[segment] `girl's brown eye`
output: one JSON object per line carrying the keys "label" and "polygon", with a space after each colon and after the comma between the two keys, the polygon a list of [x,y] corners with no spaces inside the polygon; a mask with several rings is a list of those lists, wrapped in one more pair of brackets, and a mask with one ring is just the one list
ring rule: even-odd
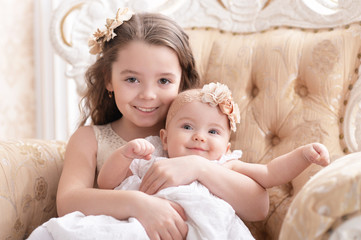
{"label": "girl's brown eye", "polygon": [[170,83],[170,81],[168,79],[162,78],[159,80],[160,83],[165,85],[166,84]]}
{"label": "girl's brown eye", "polygon": [[126,81],[132,83],[138,82],[139,81],[135,78],[133,77],[129,77],[131,78],[127,78]]}

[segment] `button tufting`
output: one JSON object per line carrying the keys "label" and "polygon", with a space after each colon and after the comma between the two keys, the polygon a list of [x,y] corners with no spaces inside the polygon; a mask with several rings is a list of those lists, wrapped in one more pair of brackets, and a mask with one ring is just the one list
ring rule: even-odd
{"label": "button tufting", "polygon": [[253,87],[252,92],[251,93],[253,98],[257,96],[259,92],[259,89],[257,87]]}
{"label": "button tufting", "polygon": [[279,144],[280,142],[280,138],[277,136],[273,136],[271,140],[272,145],[275,146]]}
{"label": "button tufting", "polygon": [[306,86],[300,86],[298,90],[298,94],[302,97],[306,97],[308,94],[308,90]]}

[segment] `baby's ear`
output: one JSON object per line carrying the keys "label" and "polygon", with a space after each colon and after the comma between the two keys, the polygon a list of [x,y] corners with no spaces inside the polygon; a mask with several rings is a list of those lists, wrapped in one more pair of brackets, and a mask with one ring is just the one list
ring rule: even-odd
{"label": "baby's ear", "polygon": [[227,153],[231,152],[230,151],[231,145],[230,141],[227,146],[226,154]]}
{"label": "baby's ear", "polygon": [[163,129],[161,129],[160,132],[160,138],[162,143],[163,149],[163,150],[167,151],[167,130]]}

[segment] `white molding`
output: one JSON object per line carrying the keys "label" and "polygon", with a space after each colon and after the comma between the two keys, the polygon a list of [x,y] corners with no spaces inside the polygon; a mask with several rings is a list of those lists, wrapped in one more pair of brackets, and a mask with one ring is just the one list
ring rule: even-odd
{"label": "white molding", "polygon": [[36,137],[43,139],[51,139],[55,138],[54,129],[54,102],[52,97],[54,94],[54,85],[52,80],[48,81],[53,78],[53,59],[49,51],[52,52],[51,48],[47,43],[47,30],[51,11],[51,1],[34,0],[34,32],[35,66],[36,103]]}
{"label": "white molding", "polygon": [[[66,69],[66,64],[59,56],[55,55],[54,49],[50,41],[50,33],[49,35],[50,22],[53,15],[54,6],[58,6],[61,0],[49,0],[45,1],[39,0],[34,0],[34,39],[35,71],[36,114],[36,138],[43,139],[49,139],[66,140],[69,136],[69,123],[68,99],[69,91],[68,87],[69,81],[65,75]],[[75,101],[74,105],[78,104]]]}
{"label": "white molding", "polygon": [[[312,0],[322,6],[325,14],[316,13],[315,8],[310,8],[309,0],[275,0],[271,1],[261,0],[197,0],[160,0],[156,1],[136,0],[64,0],[56,10],[52,19],[50,31],[54,48],[60,56],[73,67],[66,73],[76,81],[78,90],[80,94],[84,88],[84,72],[91,63],[95,61],[95,57],[89,54],[87,44],[92,33],[98,28],[103,26],[107,17],[113,17],[118,7],[127,6],[131,8],[136,12],[148,11],[153,12],[159,12],[169,16],[174,19],[183,27],[212,27],[228,31],[241,32],[258,32],[276,26],[292,26],[306,28],[330,28],[344,25],[361,20],[361,1],[340,0],[333,4],[324,4],[328,1],[320,0]],[[61,24],[65,16],[76,8],[77,12],[71,24],[70,36],[72,47],[63,42]]]}

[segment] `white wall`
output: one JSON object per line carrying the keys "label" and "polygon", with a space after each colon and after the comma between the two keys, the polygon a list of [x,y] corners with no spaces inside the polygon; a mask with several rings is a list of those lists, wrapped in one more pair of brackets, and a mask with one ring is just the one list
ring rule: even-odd
{"label": "white wall", "polygon": [[0,41],[0,47],[1,51],[0,58],[0,139],[6,139],[20,137],[27,137],[25,138],[35,137],[35,98],[34,91],[35,87],[34,80],[33,33],[33,0],[23,0],[20,4],[16,2],[5,0],[0,0],[0,30],[1,34]]}

